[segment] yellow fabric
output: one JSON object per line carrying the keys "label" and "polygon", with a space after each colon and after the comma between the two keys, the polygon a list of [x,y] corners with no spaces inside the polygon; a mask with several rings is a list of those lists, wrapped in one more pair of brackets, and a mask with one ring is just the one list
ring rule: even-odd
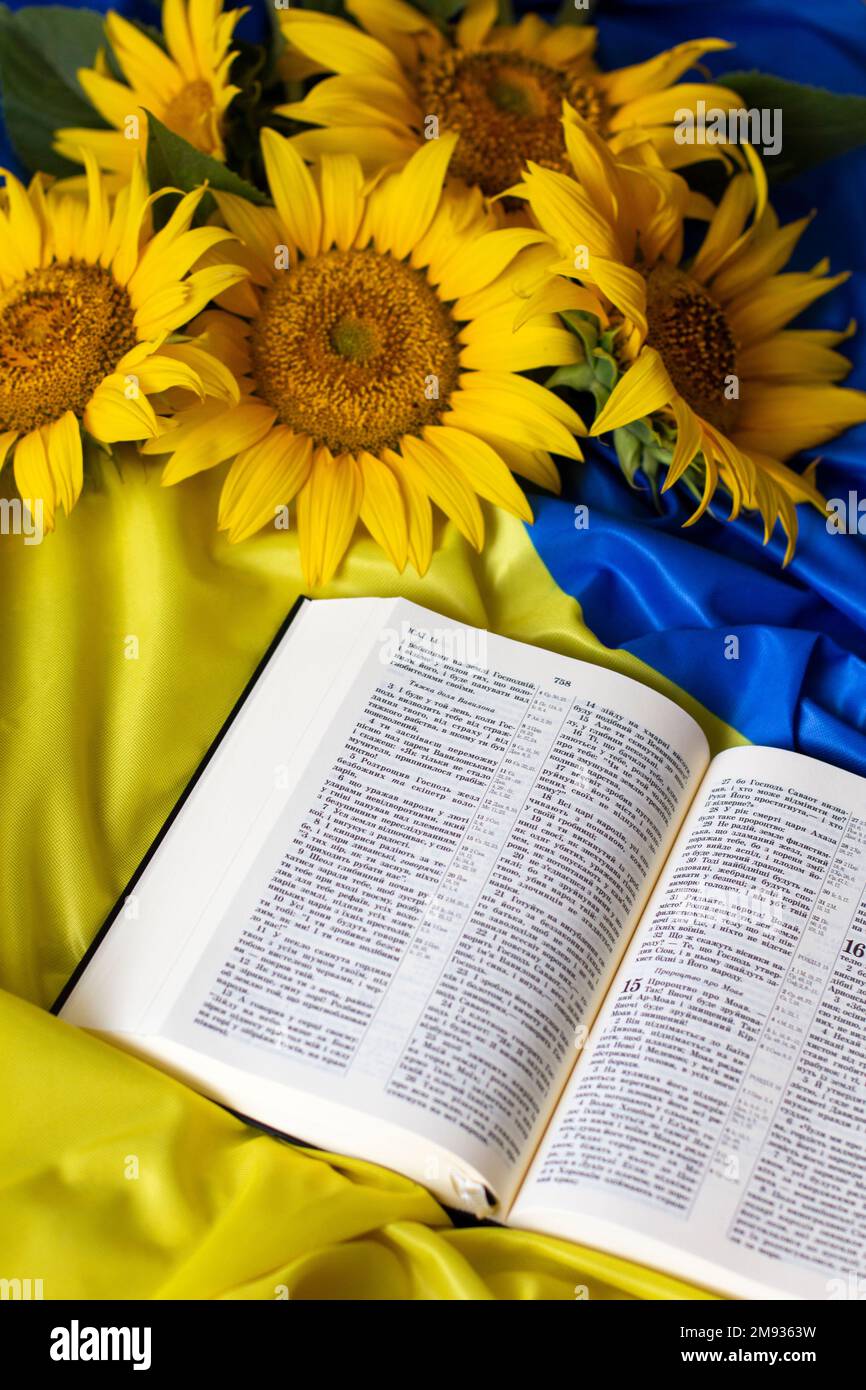
{"label": "yellow fabric", "polygon": [[[232,548],[214,532],[220,477],[208,473],[176,489],[162,490],[155,471],[128,457],[118,473],[110,463],[75,511],[41,546],[25,546],[21,537],[0,536],[0,723],[3,788],[0,800],[0,1056],[0,1276],[42,1279],[45,1297],[273,1298],[278,1297],[546,1298],[603,1297],[677,1298],[697,1295],[676,1281],[575,1246],[519,1232],[480,1228],[454,1230],[435,1201],[419,1187],[367,1164],[306,1152],[260,1133],[155,1069],[45,1013],[142,856],[302,586],[296,539],[278,532]],[[361,541],[326,592],[331,595],[400,593],[456,618],[616,667],[676,697],[700,719],[716,749],[744,740],[638,661],[600,645],[583,623],[578,605],[554,585],[520,523],[488,509],[489,546],[478,557],[449,524],[429,576],[395,575],[370,541]]]}

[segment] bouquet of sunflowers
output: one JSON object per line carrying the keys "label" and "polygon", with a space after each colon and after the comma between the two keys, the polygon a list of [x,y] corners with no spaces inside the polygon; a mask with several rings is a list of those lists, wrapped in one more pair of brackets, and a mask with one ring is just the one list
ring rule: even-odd
{"label": "bouquet of sunflowers", "polygon": [[[799,115],[788,170],[866,139],[865,102],[746,73],[711,81],[701,61],[730,47],[720,38],[692,38],[633,67],[604,71],[587,9],[573,4],[553,23],[529,12],[517,20],[495,0],[348,0],[339,12],[273,0],[265,42],[249,44],[235,34],[244,12],[210,0],[166,0],[151,24],[54,6],[0,12],[0,88],[9,137],[27,178],[7,170],[0,200],[0,452],[26,505],[41,504],[46,530],[73,508],[101,456],[134,446],[171,487],[206,468],[225,468],[217,524],[239,543],[265,527],[296,524],[307,584],[327,583],[361,525],[400,569],[430,565],[436,507],[479,549],[485,536],[479,497],[531,521],[521,481],[556,492],[587,436],[600,436],[629,479],[657,492],[676,486],[692,494],[694,521],[718,499],[727,514],[759,513],[767,539],[779,522],[793,554],[799,502],[825,507],[811,467],[791,466],[795,456],[866,418],[866,394],[839,387],[850,365],[838,346],[853,332],[787,326],[845,278],[822,260],[804,272],[785,269],[809,218],[780,226],[769,197],[762,114]],[[802,119],[818,108],[833,120]]]}

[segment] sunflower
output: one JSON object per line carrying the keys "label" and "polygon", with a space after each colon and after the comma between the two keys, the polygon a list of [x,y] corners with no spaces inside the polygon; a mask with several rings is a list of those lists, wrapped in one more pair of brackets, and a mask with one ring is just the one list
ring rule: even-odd
{"label": "sunflower", "polygon": [[541,316],[529,327],[511,330],[519,295],[537,289],[553,250],[543,233],[523,228],[496,229],[479,193],[441,191],[456,137],[434,140],[414,154],[402,169],[365,188],[361,166],[355,155],[324,156],[314,176],[289,141],[265,129],[261,149],[276,209],[263,208],[213,189],[224,220],[241,241],[252,279],[245,316],[210,309],[190,331],[200,330],[241,381],[242,397],[235,407],[207,401],[177,416],[174,427],[143,445],[145,454],[171,453],[162,481],[169,485],[233,457],[221,494],[219,524],[237,542],[269,523],[296,496],[301,560],[308,584],[326,583],[340,562],[359,519],[401,571],[408,559],[423,574],[432,551],[432,501],[479,550],[485,530],[478,495],[529,521],[530,509],[510,470],[556,491],[560,483],[549,450],[580,458],[573,434],[584,431],[578,416],[553,393],[518,372],[577,362],[580,346],[555,315]]}
{"label": "sunflower", "polygon": [[86,197],[59,192],[36,175],[27,189],[9,172],[0,199],[0,463],[13,456],[15,481],[23,499],[41,501],[45,529],[52,529],[58,503],[69,513],[80,493],[83,479],[83,431],[102,445],[153,438],[163,426],[149,397],[181,387],[185,396],[237,398],[236,384],[228,371],[207,354],[202,343],[167,342],[169,335],[244,274],[234,263],[187,272],[203,253],[231,236],[220,228],[189,229],[202,192],[183,197],[162,230],[155,235],[148,234],[149,197],[142,170],[135,165],[131,181],[114,200],[107,195],[92,155],[81,151],[88,186]]}
{"label": "sunflower", "polygon": [[128,174],[146,141],[147,125],[145,111],[151,111],[163,124],[201,151],[222,161],[225,156],[222,132],[226,109],[239,89],[228,83],[228,73],[236,54],[229,49],[235,24],[246,11],[238,8],[222,14],[221,0],[165,0],[161,17],[168,53],[138,28],[111,10],[104,26],[114,54],[128,85],[114,79],[101,58],[94,69],[80,69],[77,77],[90,102],[113,129],[64,128],[56,131],[55,150],[64,157],[78,162],[82,146],[93,153],[101,169]]}
{"label": "sunflower", "polygon": [[347,0],[346,7],[363,28],[331,16],[295,8],[278,11],[280,27],[291,48],[292,74],[328,71],[338,74],[317,83],[303,100],[276,108],[279,113],[323,128],[295,136],[297,149],[308,159],[325,152],[355,152],[368,169],[402,161],[432,133],[456,132],[461,137],[450,173],[493,197],[519,178],[527,159],[560,172],[567,168],[561,121],[562,100],[567,100],[616,149],[627,146],[637,129],[650,134],[672,168],[695,158],[724,157],[720,148],[676,143],[673,128],[678,109],[693,109],[698,97],[731,105],[731,90],[707,85],[673,84],[706,53],[732,46],[719,39],[700,39],[684,43],[641,64],[603,73],[593,59],[597,32],[588,26],[550,26],[533,13],[514,25],[496,24],[498,0],[470,0],[458,23],[446,32],[403,0]]}
{"label": "sunflower", "polygon": [[[662,168],[645,146],[646,163],[618,161],[578,113],[567,109],[564,125],[574,179],[533,164],[511,195],[526,197],[536,224],[550,234],[565,259],[555,266],[570,280],[550,281],[526,304],[514,322],[527,323],[535,311],[563,310],[585,345],[585,360],[571,382],[594,393],[600,406],[590,434],[613,432],[620,460],[629,472],[640,466],[651,479],[663,465],[666,489],[686,474],[699,477],[698,506],[688,525],[703,514],[720,484],[731,495],[731,519],[743,508],[757,510],[763,519],[766,543],[778,519],[788,537],[785,562],[793,555],[797,531],[796,502],[810,501],[823,511],[825,504],[809,470],[799,475],[785,461],[866,419],[866,393],[837,387],[851,365],[835,348],[851,333],[788,328],[795,316],[847,279],[847,273],[830,275],[826,259],[804,272],[782,272],[810,218],[781,227],[765,196],[765,185],[743,172],[730,181],[717,209],[690,191],[680,176]],[[710,224],[694,258],[683,259],[684,218],[689,215],[707,218]]]}

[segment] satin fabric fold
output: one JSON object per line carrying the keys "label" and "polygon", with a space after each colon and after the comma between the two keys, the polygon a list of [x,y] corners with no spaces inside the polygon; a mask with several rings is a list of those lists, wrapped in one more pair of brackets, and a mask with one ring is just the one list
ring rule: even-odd
{"label": "satin fabric fold", "polygon": [[[205,474],[179,489],[160,489],[157,473],[128,454],[91,483],[80,505],[41,546],[25,547],[21,538],[0,537],[0,641],[4,657],[0,673],[0,841],[0,1045],[11,1064],[0,1070],[0,1274],[44,1279],[45,1297],[275,1298],[572,1298],[585,1286],[591,1297],[681,1297],[693,1293],[670,1279],[574,1246],[518,1232],[479,1228],[451,1229],[447,1216],[422,1189],[368,1165],[304,1152],[251,1128],[158,1071],[44,1012],[152,840],[302,586],[296,536],[278,532],[233,548],[214,532],[219,477]],[[553,583],[520,523],[486,508],[489,544],[480,557],[447,525],[428,577],[398,576],[369,541],[360,540],[327,594],[402,594],[457,618],[616,668],[677,698],[701,720],[715,749],[743,740],[629,652],[607,650],[584,624],[577,604]]]}

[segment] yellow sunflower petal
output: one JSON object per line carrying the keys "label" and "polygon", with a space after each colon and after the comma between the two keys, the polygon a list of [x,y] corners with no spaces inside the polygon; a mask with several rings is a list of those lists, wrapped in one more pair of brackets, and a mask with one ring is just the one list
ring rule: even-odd
{"label": "yellow sunflower petal", "polygon": [[21,437],[16,446],[13,464],[16,487],[22,499],[29,505],[42,501],[43,526],[46,531],[53,530],[56,505],[56,496],[48,461],[43,433],[37,429]]}
{"label": "yellow sunflower petal", "polygon": [[757,340],[767,337],[782,328],[810,305],[849,279],[849,272],[842,272],[834,276],[823,276],[818,272],[795,272],[778,275],[727,304],[725,312],[730,328],[743,347],[747,347]]}
{"label": "yellow sunflower petal", "polygon": [[213,353],[194,343],[164,344],[160,349],[160,357],[175,362],[191,372],[199,382],[205,394],[235,404],[239,399],[239,388],[235,376],[228,366]]}
{"label": "yellow sunflower petal", "polygon": [[268,523],[273,524],[279,508],[289,504],[306,482],[312,465],[312,444],[308,437],[295,435],[285,426],[272,429],[260,441],[238,454],[228,472],[220,497],[218,525],[228,531],[230,542],[240,542],[255,533]]}
{"label": "yellow sunflower petal", "polygon": [[283,32],[290,43],[306,56],[332,72],[366,74],[373,73],[397,82],[403,87],[407,86],[398,61],[385,45],[343,20],[319,14],[314,17],[309,11],[290,10],[282,13],[280,19]]}
{"label": "yellow sunflower petal", "polygon": [[112,375],[104,380],[96,389],[84,412],[83,423],[88,433],[102,443],[146,440],[159,434],[159,425],[152,407],[146,396],[136,391],[130,394],[134,387],[122,375]]}
{"label": "yellow sunflower petal", "polygon": [[670,403],[677,427],[677,439],[672,458],[661,492],[673,486],[686,470],[702,447],[703,437],[699,421],[687,403],[680,396],[674,396]]}
{"label": "yellow sunflower petal", "polygon": [[545,451],[528,449],[516,444],[510,439],[505,439],[492,432],[483,436],[513,473],[529,481],[558,495],[562,488],[561,478],[551,455]]}
{"label": "yellow sunflower petal", "polygon": [[705,469],[705,480],[703,493],[697,508],[683,524],[685,528],[692,526],[704,515],[710,503],[718,485],[718,467],[713,459],[707,451],[704,455]]}
{"label": "yellow sunflower petal", "polygon": [[723,304],[760,282],[776,274],[789,260],[801,236],[812,220],[811,215],[790,223],[780,230],[745,247],[742,252],[728,261],[724,268],[712,278],[713,295]]}
{"label": "yellow sunflower petal", "polygon": [[721,265],[734,254],[747,219],[755,204],[755,189],[753,180],[747,173],[735,175],[727,186],[717,210],[694,261],[691,273],[704,283],[720,269]]}
{"label": "yellow sunflower petal", "polygon": [[[136,142],[125,138],[124,134],[113,129],[109,130],[82,128],[63,128],[56,131],[53,146],[55,152],[73,163],[80,163],[83,149],[91,150],[101,169],[125,176],[140,153]],[[134,104],[131,114],[138,114]]]}
{"label": "yellow sunflower petal", "polygon": [[119,370],[127,370],[137,378],[139,388],[147,395],[165,391],[177,387],[190,391],[201,399],[204,395],[203,387],[198,375],[191,365],[171,356],[158,353],[147,356],[139,362],[129,363],[124,361],[119,364]]}
{"label": "yellow sunflower petal", "polygon": [[744,349],[737,356],[737,370],[743,380],[803,381],[803,384],[843,380],[850,372],[853,364],[846,356],[818,339],[809,330],[783,330]]}
{"label": "yellow sunflower petal", "polygon": [[[196,56],[189,27],[187,6],[184,0],[164,0],[162,14],[162,27],[169,52],[181,69],[188,80],[192,79],[198,75]],[[164,78],[168,75],[163,73]]]}
{"label": "yellow sunflower petal", "polygon": [[308,258],[316,255],[321,248],[322,214],[320,199],[312,175],[292,143],[266,127],[261,134],[261,146],[270,188],[282,222],[292,241]]}
{"label": "yellow sunflower petal", "polygon": [[820,445],[847,428],[866,422],[866,392],[825,385],[782,385],[753,383],[742,395],[740,414],[737,423],[737,439],[746,451],[753,447],[783,460],[804,449]]}
{"label": "yellow sunflower petal", "polygon": [[115,215],[121,223],[117,237],[117,248],[111,262],[112,273],[119,284],[126,286],[138,264],[141,229],[145,214],[153,200],[149,194],[143,166],[140,160],[136,159],[130,173],[130,179],[120,211],[115,208]]}
{"label": "yellow sunflower petal", "polygon": [[687,83],[668,86],[659,91],[636,96],[620,107],[610,118],[610,129],[617,132],[631,125],[639,127],[673,123],[680,119],[680,113],[687,110],[694,111],[699,101],[705,102],[707,108],[720,108],[726,111],[733,106],[736,99],[729,88],[706,83]]}
{"label": "yellow sunflower petal", "polygon": [[226,404],[222,400],[209,398],[185,409],[178,415],[163,421],[163,429],[141,444],[140,452],[146,456],[170,453],[194,436],[201,426],[208,422],[220,421],[226,415]]}
{"label": "yellow sunflower petal", "polygon": [[311,586],[328,583],[347,550],[359,515],[362,497],[361,473],[354,459],[345,453],[334,459],[326,446],[321,446],[316,453],[308,479],[298,495],[297,506],[298,527],[302,567],[307,583]]}
{"label": "yellow sunflower petal", "polygon": [[535,322],[513,331],[513,306],[506,305],[503,310],[480,317],[462,329],[458,339],[463,345],[460,355],[461,366],[468,369],[519,371],[570,364],[581,360],[582,349],[577,336],[564,328]]}
{"label": "yellow sunflower petal", "polygon": [[654,348],[644,347],[632,366],[623,373],[613,390],[605,406],[592,425],[590,432],[593,436],[632,423],[673,402],[677,394],[659,353]]}
{"label": "yellow sunflower petal", "polygon": [[206,226],[190,230],[161,247],[159,253],[151,254],[150,246],[126,286],[135,307],[145,306],[149,296],[156,293],[171,281],[179,281],[193,265],[203,257],[207,251],[233,238],[233,233],[223,228]]}
{"label": "yellow sunflower petal", "polygon": [[[110,44],[124,73],[134,90],[141,94],[144,105],[161,112],[170,98],[178,92],[183,84],[183,76],[167,54],[138,28],[112,10],[106,18],[105,27]],[[171,2],[165,6],[163,18],[171,29],[175,5]],[[107,119],[112,120],[108,113],[103,111]]]}
{"label": "yellow sunflower petal", "polygon": [[459,47],[465,51],[471,51],[481,47],[489,32],[497,20],[499,8],[498,0],[469,0],[457,24],[456,40]]}
{"label": "yellow sunflower petal", "polygon": [[648,327],[646,315],[646,282],[643,276],[629,267],[597,256],[591,263],[591,276],[602,293],[636,326],[642,337],[647,333]]}
{"label": "yellow sunflower petal", "polygon": [[450,133],[427,142],[414,153],[399,173],[391,175],[371,194],[368,203],[369,225],[377,250],[390,252],[397,259],[403,259],[424,235],[430,225],[441,196],[443,180],[457,141],[457,135]]}
{"label": "yellow sunflower petal", "polygon": [[514,394],[507,395],[477,389],[453,393],[449,402],[450,410],[443,418],[443,422],[484,435],[491,432],[505,433],[523,447],[560,453],[564,456],[579,459],[581,451],[571,433],[557,420],[545,410]]}
{"label": "yellow sunflower petal", "polygon": [[367,452],[362,452],[357,461],[361,470],[363,486],[363,497],[360,510],[361,521],[401,573],[408,559],[409,533],[405,505],[399,484],[393,472],[384,462]]}
{"label": "yellow sunflower petal", "polygon": [[718,39],[708,38],[687,41],[644,62],[599,76],[595,79],[605,92],[609,103],[619,105],[642,95],[659,91],[673,83],[690,68],[696,64],[705,53],[719,51],[734,47],[731,43]]}
{"label": "yellow sunflower petal", "polygon": [[795,503],[808,502],[823,512],[826,508],[826,503],[823,495],[816,485],[808,468],[801,473],[796,472],[776,457],[749,448],[749,457],[759,471],[768,475],[791,499]]}
{"label": "yellow sunflower petal", "polygon": [[49,471],[54,482],[55,493],[65,512],[68,516],[80,495],[83,484],[83,449],[79,422],[73,411],[69,410],[45,429],[45,449]]}
{"label": "yellow sunflower petal", "polygon": [[291,119],[322,126],[341,125],[371,126],[389,129],[407,139],[412,127],[421,125],[423,113],[417,103],[411,99],[403,86],[380,76],[356,74],[352,76],[340,75],[323,79],[314,86],[302,100],[283,104],[276,108],[277,114]]}
{"label": "yellow sunflower petal", "polygon": [[145,118],[139,107],[134,94],[127,85],[88,69],[81,69],[78,73],[79,82],[91,104],[108,123],[123,132],[127,118],[134,114],[142,123]]}
{"label": "yellow sunflower petal", "polygon": [[528,502],[506,465],[491,446],[475,435],[470,428],[460,427],[460,413],[455,411],[445,413],[442,425],[426,427],[423,432],[424,440],[446,459],[466,478],[475,492],[522,520],[532,522],[533,516]]}
{"label": "yellow sunflower petal", "polygon": [[507,228],[489,232],[471,241],[448,260],[439,283],[440,296],[446,300],[454,300],[475,292],[488,285],[500,275],[524,247],[548,241],[545,233],[534,229],[522,228]]}
{"label": "yellow sunflower petal", "polygon": [[480,552],[484,539],[484,521],[476,495],[462,474],[443,453],[426,442],[407,435],[400,441],[405,471],[428,495],[439,508],[454,521],[458,528],[474,548]]}
{"label": "yellow sunflower petal", "polygon": [[317,160],[327,153],[352,153],[358,157],[364,169],[371,172],[385,166],[398,165],[407,159],[417,147],[417,138],[409,135],[403,136],[392,130],[358,125],[309,130],[291,137],[291,145],[303,159]]}
{"label": "yellow sunflower petal", "polygon": [[227,225],[252,256],[250,266],[252,277],[257,284],[264,285],[270,284],[274,277],[276,248],[283,242],[278,215],[273,208],[254,205],[245,198],[213,189],[212,193],[221,214]]}
{"label": "yellow sunflower petal", "polygon": [[322,243],[323,249],[335,245],[343,251],[353,246],[364,213],[363,172],[359,159],[353,154],[325,154],[319,164],[320,192],[323,216]]}
{"label": "yellow sunflower petal", "polygon": [[528,402],[565,425],[569,432],[575,435],[586,435],[586,428],[577,412],[554,392],[525,377],[506,372],[488,371],[464,373],[457,380],[462,393],[477,390],[498,393],[510,414],[515,412],[509,400],[513,396]]}
{"label": "yellow sunflower petal", "polygon": [[433,543],[432,509],[428,494],[405,464],[405,459],[392,450],[385,449],[382,453],[382,460],[392,471],[400,487],[406,510],[408,526],[408,559],[420,576],[425,575],[431,562]]}
{"label": "yellow sunflower petal", "polygon": [[43,233],[39,218],[26,189],[11,171],[0,167],[0,171],[5,177],[5,193],[7,202],[6,227],[16,258],[25,272],[41,266]]}
{"label": "yellow sunflower petal", "polygon": [[513,326],[516,330],[539,314],[559,313],[570,310],[596,315],[603,328],[607,326],[609,319],[600,299],[595,293],[557,275],[527,298],[515,317]]}
{"label": "yellow sunflower petal", "polygon": [[161,481],[164,486],[169,486],[240,453],[260,441],[267,433],[277,416],[274,410],[261,404],[244,402],[235,407],[228,409],[214,419],[205,421],[180,444],[165,466]]}

